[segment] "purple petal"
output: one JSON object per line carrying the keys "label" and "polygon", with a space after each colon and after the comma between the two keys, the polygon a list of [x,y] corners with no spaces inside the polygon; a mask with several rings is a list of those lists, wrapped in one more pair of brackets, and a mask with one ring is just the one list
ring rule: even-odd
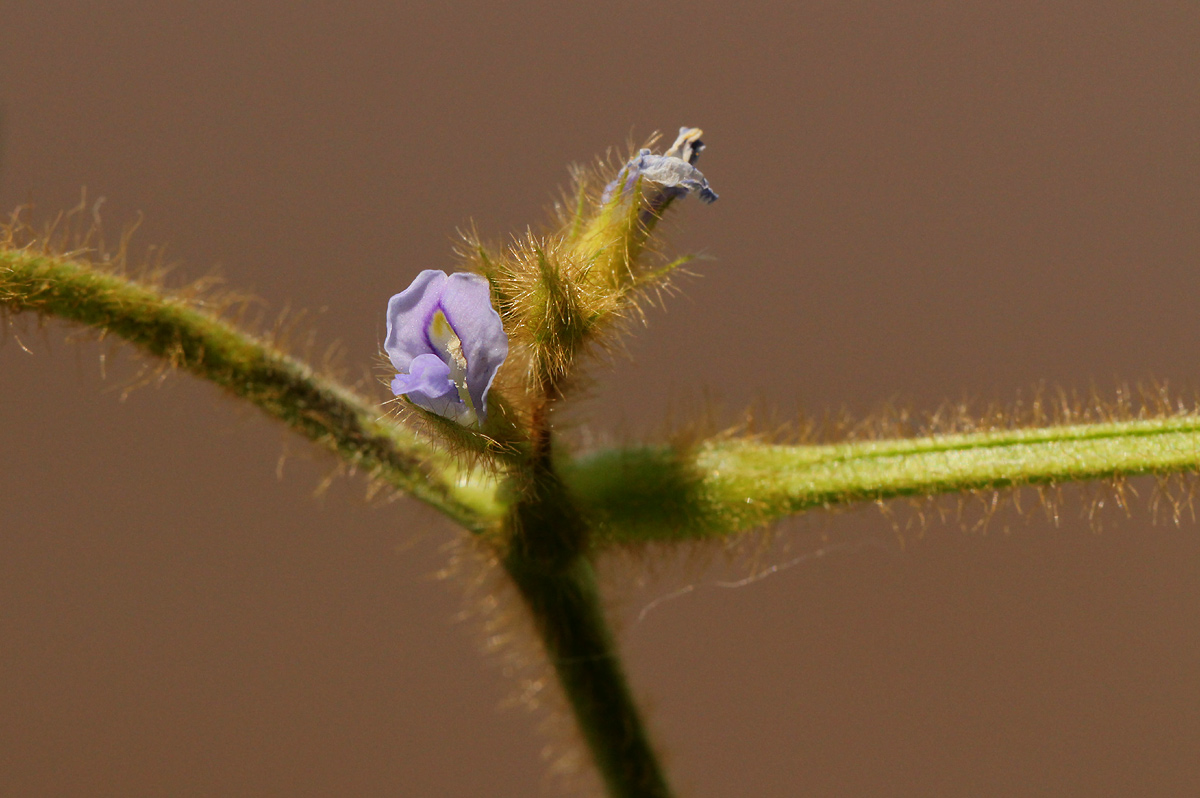
{"label": "purple petal", "polygon": [[411,363],[409,373],[396,375],[391,384],[392,391],[397,396],[414,392],[418,392],[429,396],[440,396],[452,391],[457,393],[455,385],[450,379],[450,367],[435,354],[425,354],[414,358]]}
{"label": "purple petal", "polygon": [[637,156],[631,159],[622,170],[618,177],[606,185],[601,197],[601,204],[607,204],[620,187],[621,196],[633,188],[644,167],[647,158],[655,158],[661,156],[653,156],[650,149],[642,149]]}
{"label": "purple petal", "polygon": [[498,370],[508,355],[508,340],[499,315],[492,305],[488,280],[479,274],[456,273],[449,276],[442,291],[440,305],[450,325],[462,343],[463,355],[467,361],[466,381],[469,394],[482,424],[486,419],[486,397]]}
{"label": "purple petal", "polygon": [[409,372],[412,361],[421,355],[434,354],[434,350],[430,347],[426,333],[428,322],[438,304],[447,276],[441,270],[423,270],[409,287],[389,300],[387,314],[387,334],[384,347],[393,366],[400,372]]}
{"label": "purple petal", "polygon": [[415,404],[425,409],[457,421],[469,411],[458,395],[457,387],[449,378],[451,368],[435,354],[424,354],[412,359],[409,374],[397,374],[391,384],[392,391],[396,396],[405,395]]}

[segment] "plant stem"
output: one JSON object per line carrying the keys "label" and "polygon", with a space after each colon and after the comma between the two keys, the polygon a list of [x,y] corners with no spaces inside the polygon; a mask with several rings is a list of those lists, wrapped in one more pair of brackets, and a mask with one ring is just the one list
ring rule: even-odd
{"label": "plant stem", "polygon": [[814,446],[778,446],[743,440],[711,441],[688,451],[659,447],[600,452],[573,464],[564,475],[595,532],[594,545],[720,537],[810,509],[907,496],[933,496],[1028,485],[1048,485],[1143,475],[1194,472],[1200,464],[1200,415],[1190,414],[1157,418]]}
{"label": "plant stem", "polygon": [[537,629],[598,770],[612,798],[668,798],[671,794],[621,667],[611,635],[603,617],[591,563],[582,555],[567,567],[548,573],[510,560],[506,567],[536,622]]}
{"label": "plant stem", "polygon": [[547,462],[531,464],[532,479],[524,485],[509,521],[510,547],[504,563],[530,613],[597,768],[612,798],[668,798],[671,794],[621,666],[613,638],[605,619],[592,564],[587,555],[587,528]]}
{"label": "plant stem", "polygon": [[706,447],[698,462],[708,474],[714,498],[727,504],[764,504],[766,513],[792,513],[818,506],[913,495],[930,496],[974,490],[1192,471],[1200,464],[1200,416],[1181,417],[1003,431],[910,440],[877,441],[830,447],[792,447],[726,444]]}
{"label": "plant stem", "polygon": [[267,343],[241,331],[185,299],[168,296],[153,287],[63,257],[21,249],[0,249],[0,309],[55,316],[120,336],[143,351],[215,383],[254,404],[312,440],[338,453],[349,463],[431,505],[476,533],[495,528],[500,511],[494,500],[495,481],[465,473],[453,460],[413,433],[385,419],[374,404]]}

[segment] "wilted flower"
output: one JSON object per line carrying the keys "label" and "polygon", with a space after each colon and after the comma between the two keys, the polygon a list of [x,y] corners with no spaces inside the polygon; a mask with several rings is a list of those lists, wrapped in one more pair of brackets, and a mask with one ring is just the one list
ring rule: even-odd
{"label": "wilted flower", "polygon": [[601,201],[606,204],[618,190],[623,194],[631,190],[638,179],[660,185],[673,194],[697,193],[702,200],[710,204],[718,199],[718,195],[712,191],[706,178],[694,165],[705,145],[699,138],[702,132],[699,128],[682,127],[678,137],[670,149],[663,155],[654,155],[650,149],[643,149],[623,167],[620,175],[606,186]]}
{"label": "wilted flower", "polygon": [[508,339],[496,310],[492,307],[488,281],[480,275],[464,273],[446,274],[435,269],[421,272],[409,287],[388,301],[385,349],[393,366],[399,371],[390,386],[395,396],[405,395],[418,406],[464,425],[486,421],[487,395],[498,369],[508,354]]}

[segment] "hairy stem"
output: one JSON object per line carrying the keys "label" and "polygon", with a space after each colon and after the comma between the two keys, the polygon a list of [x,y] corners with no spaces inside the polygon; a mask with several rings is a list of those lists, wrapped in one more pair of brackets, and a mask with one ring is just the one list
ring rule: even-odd
{"label": "hairy stem", "polygon": [[621,666],[616,646],[606,621],[592,565],[585,550],[589,531],[548,463],[533,463],[509,519],[510,545],[504,564],[526,605],[599,772],[612,798],[668,798],[671,794]]}
{"label": "hairy stem", "polygon": [[580,556],[569,567],[550,574],[510,560],[508,570],[533,616],[542,642],[611,798],[668,798],[671,794],[629,688],[604,616],[590,561]]}
{"label": "hairy stem", "polygon": [[596,544],[709,538],[733,533],[809,509],[908,496],[932,496],[1023,485],[1043,485],[1143,475],[1193,472],[1200,466],[1200,415],[1189,414],[1162,418],[814,446],[783,446],[736,440],[709,442],[689,451],[649,448],[597,453],[575,464],[565,476],[593,525],[597,526]]}
{"label": "hairy stem", "polygon": [[494,528],[499,511],[494,502],[494,482],[467,474],[431,445],[413,433],[385,419],[379,407],[272,346],[241,331],[185,299],[168,296],[150,286],[63,257],[19,249],[0,249],[0,309],[58,317],[122,337],[143,351],[208,380],[251,402],[303,435],[341,455],[349,463],[431,505],[476,533]]}

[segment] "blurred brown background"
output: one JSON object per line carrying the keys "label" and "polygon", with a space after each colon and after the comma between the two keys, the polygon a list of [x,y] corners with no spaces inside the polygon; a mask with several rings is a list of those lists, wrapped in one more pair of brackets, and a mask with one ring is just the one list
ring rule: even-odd
{"label": "blurred brown background", "polygon": [[[0,207],[33,200],[44,213],[74,205],[85,184],[114,230],[144,210],[141,242],[167,244],[184,280],[221,266],[231,285],[253,289],[271,308],[312,308],[323,340],[341,339],[355,371],[370,367],[380,346],[385,302],[422,268],[450,268],[454,229],[472,220],[494,240],[539,221],[567,166],[653,130],[700,125],[710,146],[700,164],[722,199],[710,208],[690,200],[674,224],[672,248],[714,257],[608,371],[578,414],[581,435],[630,441],[688,417],[706,392],[734,412],[755,401],[818,415],[844,406],[859,414],[891,398],[925,411],[964,396],[1007,402],[1039,380],[1081,389],[1152,376],[1194,386],[1200,348],[1200,13],[1194,3],[709,3],[516,4],[458,3],[102,3],[5,2],[0,23],[0,96],[4,117]],[[541,763],[537,716],[497,706],[514,689],[471,623],[455,623],[462,592],[434,579],[454,530],[408,502],[370,508],[353,479],[311,497],[333,462],[188,376],[119,399],[136,367],[120,357],[102,380],[98,346],[55,323],[0,348],[0,795],[454,796],[555,794]],[[939,523],[901,543],[876,509],[791,523],[765,564],[800,563],[738,590],[714,586],[752,573],[753,560],[698,564],[654,556],[655,577],[614,576],[612,592],[636,689],[646,697],[682,796],[1196,795],[1200,788],[1200,526],[1150,524],[1146,482],[1131,517],[1105,509],[1101,533],[1078,519],[1087,501],[1068,501],[1060,526],[1003,514],[982,534]]]}

